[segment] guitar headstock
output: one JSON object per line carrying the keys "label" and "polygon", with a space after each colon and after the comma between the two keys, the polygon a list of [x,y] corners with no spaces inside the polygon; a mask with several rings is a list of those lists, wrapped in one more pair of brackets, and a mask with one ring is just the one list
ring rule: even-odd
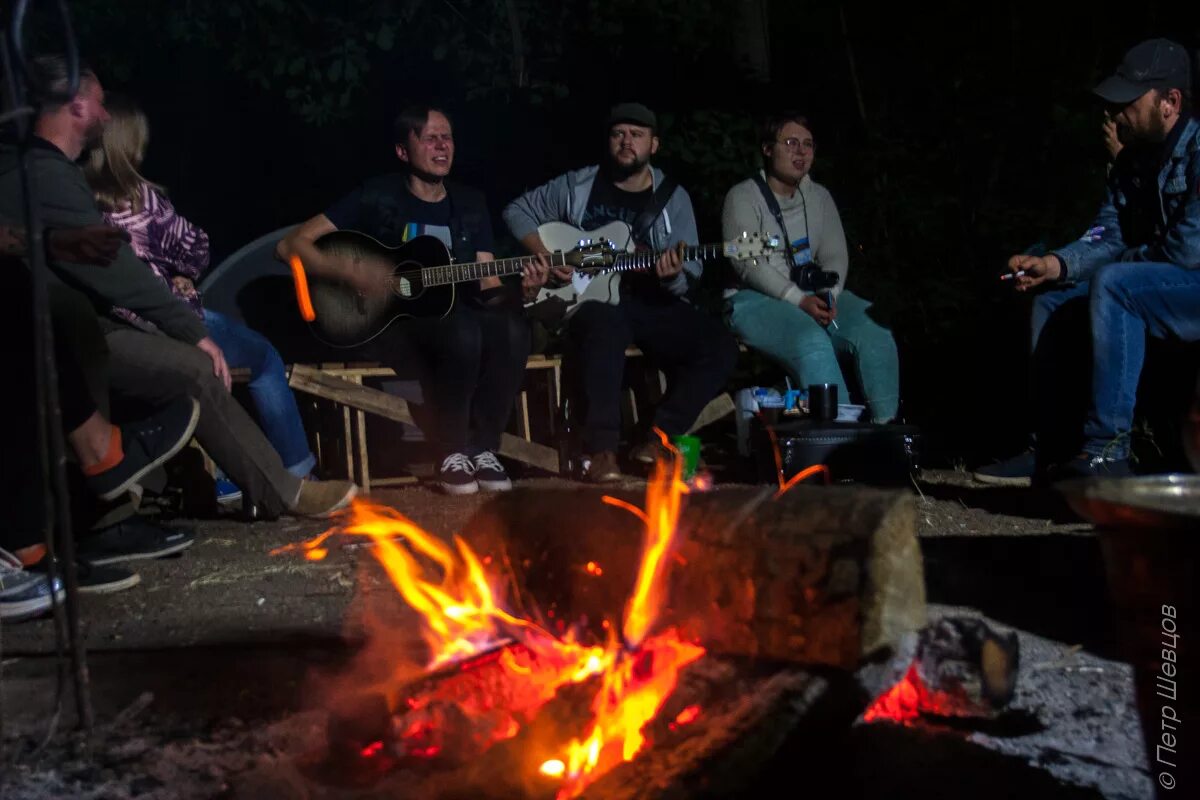
{"label": "guitar headstock", "polygon": [[759,232],[748,233],[744,231],[740,236],[723,244],[723,255],[730,259],[741,260],[761,258],[765,257],[782,246],[781,236]]}
{"label": "guitar headstock", "polygon": [[571,250],[561,253],[563,260],[563,265],[582,270],[601,270],[612,266],[616,255],[616,250],[612,243],[606,240],[595,241],[589,240],[582,240]]}

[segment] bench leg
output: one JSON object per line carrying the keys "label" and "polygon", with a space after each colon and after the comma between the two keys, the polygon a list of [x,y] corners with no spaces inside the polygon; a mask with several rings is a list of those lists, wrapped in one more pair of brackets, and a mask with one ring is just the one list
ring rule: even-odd
{"label": "bench leg", "polygon": [[[366,427],[366,413],[360,409],[356,411],[356,428],[357,440],[355,444],[358,456],[360,475],[359,485],[364,493],[369,493],[371,488]],[[353,382],[360,386],[362,385],[362,376],[355,376]]]}

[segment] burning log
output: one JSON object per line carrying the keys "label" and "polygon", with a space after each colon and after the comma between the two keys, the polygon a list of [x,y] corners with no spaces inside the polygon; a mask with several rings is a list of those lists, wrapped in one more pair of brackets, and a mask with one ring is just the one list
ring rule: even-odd
{"label": "burning log", "polygon": [[962,617],[949,617],[935,621],[920,631],[912,660],[899,665],[903,675],[873,702],[863,715],[864,722],[882,721],[907,722],[922,716],[984,718],[994,718],[1011,700],[1015,692],[1019,663],[1019,643],[1015,633],[999,634],[982,620]]}
{"label": "burning log", "polygon": [[[620,765],[587,788],[584,797],[617,800],[628,798],[651,799],[736,796],[746,777],[775,756],[786,737],[813,715],[815,707],[827,701],[829,683],[800,669],[752,670],[727,659],[703,658],[686,667],[668,705],[646,730],[649,745],[637,759]],[[561,783],[538,767],[560,750],[561,742],[578,728],[596,688],[594,681],[565,687],[513,736],[470,758],[449,762],[433,759],[423,768],[420,764],[388,757],[385,769],[359,764],[355,773],[369,776],[369,797],[406,798],[470,798],[474,800],[552,800]],[[465,673],[443,672],[424,689],[443,693],[436,683],[461,681]],[[313,785],[310,797],[345,797],[327,789],[331,782],[326,773],[321,788]],[[361,759],[369,762],[387,754],[387,745],[377,751],[368,749]]]}
{"label": "burning log", "polygon": [[[679,526],[679,539],[671,559],[661,624],[676,626],[685,638],[701,641],[710,652],[855,668],[862,656],[896,643],[902,635],[925,624],[924,580],[911,498],[900,493],[855,488],[799,486],[777,498],[774,488],[733,488],[685,496]],[[626,506],[640,507],[641,496],[632,491],[603,492],[582,490],[519,490],[494,498],[468,524],[462,534],[478,554],[508,572],[510,602],[522,613],[559,632],[580,623],[602,636],[604,621],[619,619],[635,580],[644,540],[644,522]]]}

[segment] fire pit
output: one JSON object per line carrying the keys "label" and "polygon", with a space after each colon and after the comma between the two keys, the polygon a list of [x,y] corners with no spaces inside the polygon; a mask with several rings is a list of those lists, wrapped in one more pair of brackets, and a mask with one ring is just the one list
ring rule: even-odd
{"label": "fire pit", "polygon": [[[392,509],[357,502],[345,525],[292,549],[322,559],[334,535],[369,536],[374,555],[417,619],[429,656],[421,671],[398,669],[392,678],[340,692],[330,708],[325,741],[297,761],[295,768],[322,789],[313,796],[346,796],[542,798],[678,796],[685,786],[735,793],[747,769],[770,758],[790,731],[827,694],[829,679],[812,671],[814,664],[849,675],[864,653],[881,651],[924,621],[923,583],[909,497],[892,493],[788,488],[691,494],[677,458],[658,465],[641,506],[630,496],[567,492],[528,497],[517,491],[488,505],[452,544],[432,536]],[[842,719],[849,725],[861,706]]]}

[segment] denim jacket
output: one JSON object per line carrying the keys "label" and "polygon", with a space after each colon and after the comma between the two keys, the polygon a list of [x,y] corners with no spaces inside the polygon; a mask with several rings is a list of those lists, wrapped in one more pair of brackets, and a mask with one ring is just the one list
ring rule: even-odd
{"label": "denim jacket", "polygon": [[1065,268],[1062,280],[1070,282],[1086,282],[1101,265],[1121,261],[1172,263],[1188,269],[1200,269],[1200,122],[1190,118],[1176,123],[1185,125],[1172,152],[1158,174],[1157,192],[1143,186],[1143,173],[1135,169],[1131,158],[1118,158],[1109,177],[1106,199],[1090,228],[1080,239],[1052,252],[1062,260]]}

